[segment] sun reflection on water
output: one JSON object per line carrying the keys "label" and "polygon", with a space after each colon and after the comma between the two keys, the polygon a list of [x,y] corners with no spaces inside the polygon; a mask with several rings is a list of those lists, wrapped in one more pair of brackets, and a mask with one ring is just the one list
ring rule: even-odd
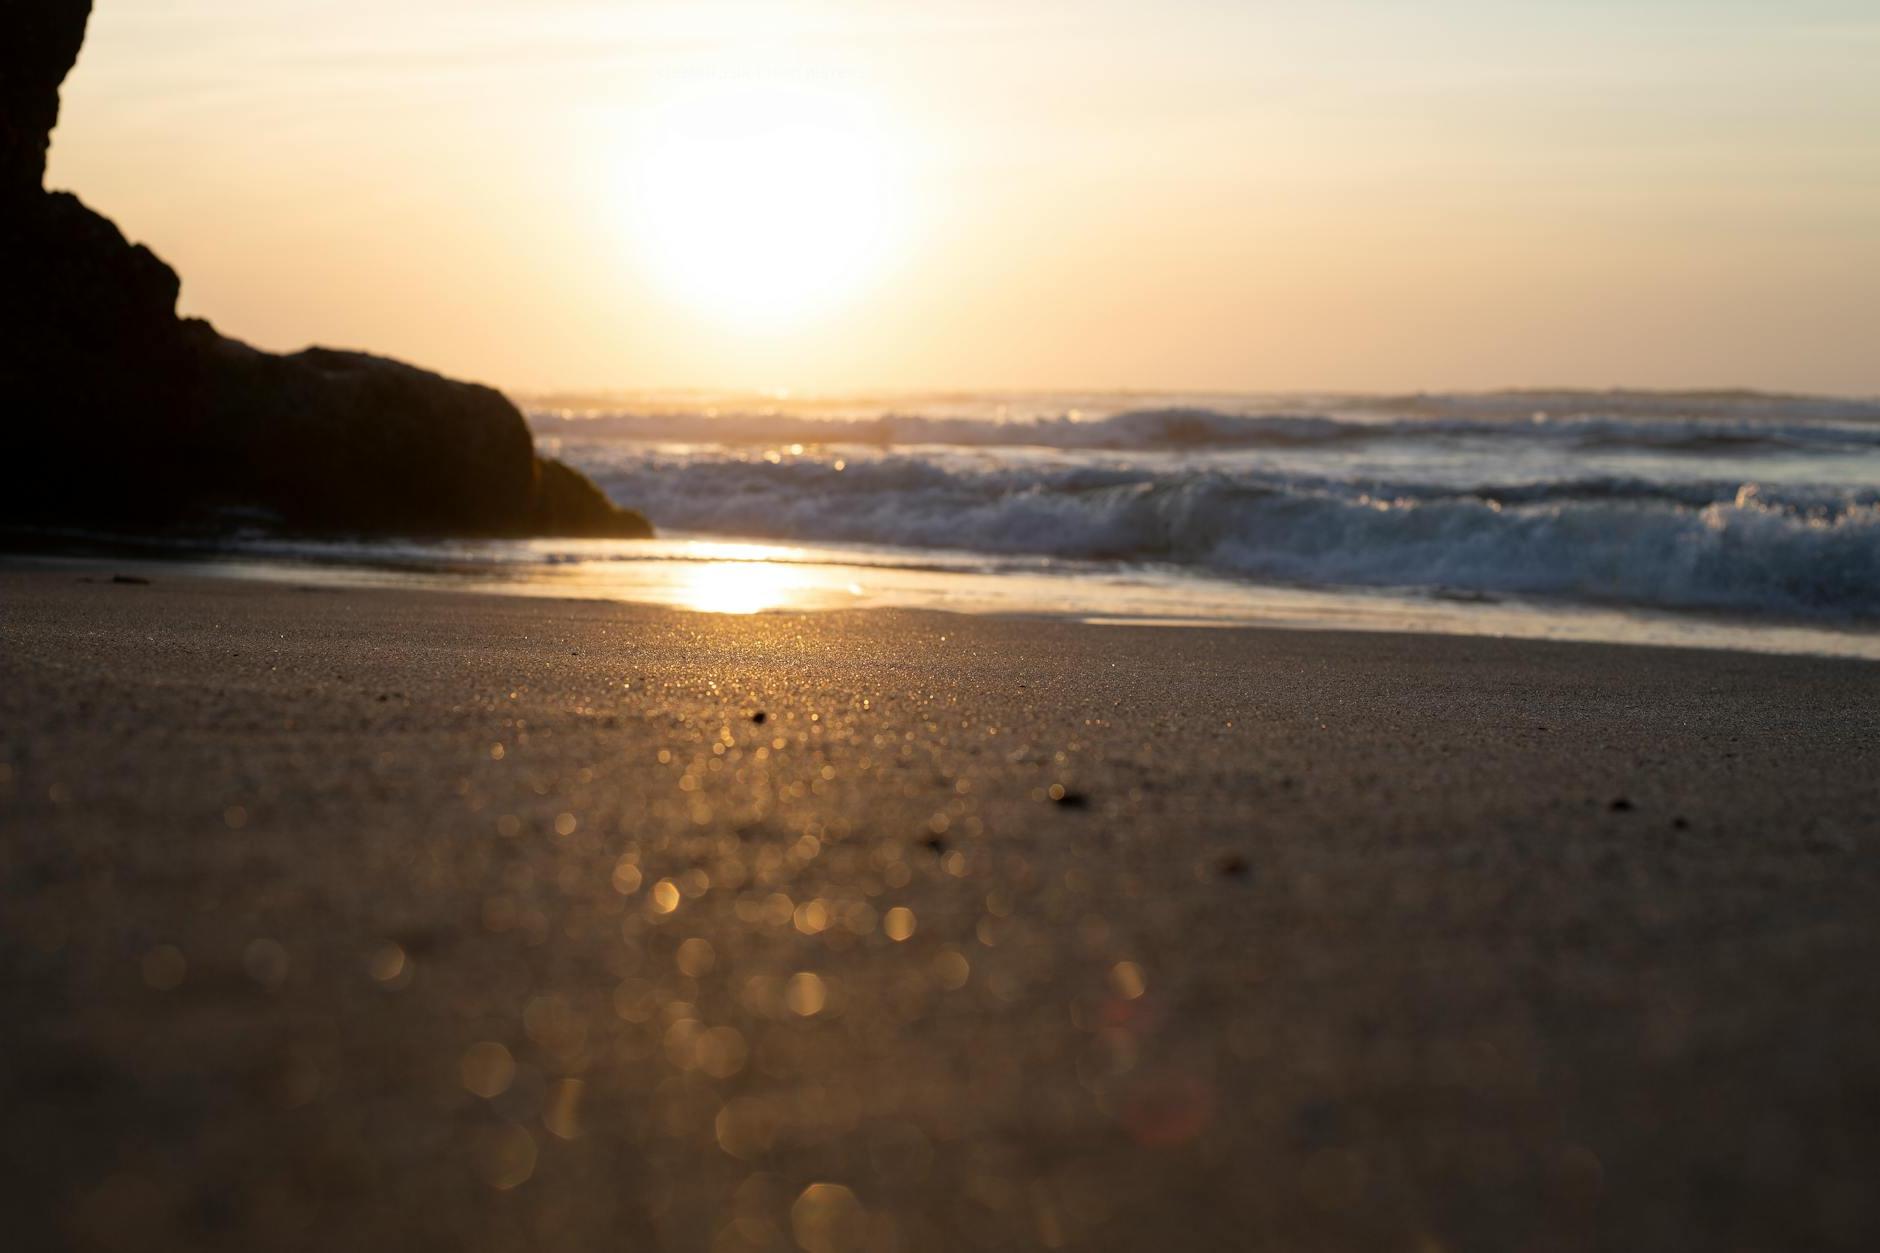
{"label": "sun reflection on water", "polygon": [[759,561],[715,561],[696,565],[679,573],[675,590],[677,602],[694,611],[723,614],[747,615],[801,602],[806,589],[801,575],[786,565]]}

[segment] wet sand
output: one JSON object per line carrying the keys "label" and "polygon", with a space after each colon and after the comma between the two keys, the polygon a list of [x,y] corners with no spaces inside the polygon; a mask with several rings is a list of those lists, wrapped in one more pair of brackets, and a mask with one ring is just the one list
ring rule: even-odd
{"label": "wet sand", "polygon": [[1792,657],[1380,634],[1130,628],[905,612],[720,617],[622,605],[161,578],[138,585],[57,568],[0,569],[0,1087],[7,1113],[0,1186],[16,1248],[193,1249],[1857,1249],[1880,1241],[1880,859],[1880,664]]}

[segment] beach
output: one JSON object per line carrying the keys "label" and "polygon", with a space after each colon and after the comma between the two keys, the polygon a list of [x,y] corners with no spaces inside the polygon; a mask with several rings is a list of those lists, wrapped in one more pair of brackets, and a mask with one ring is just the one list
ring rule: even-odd
{"label": "beach", "polygon": [[1862,661],[1384,633],[1127,627],[905,611],[716,615],[597,602],[285,585],[17,562],[0,574],[0,691],[7,1212],[24,1248],[1142,1249],[1859,1248],[1880,1232],[1871,1186],[1880,1080],[1874,840],[1880,835],[1880,667]]}

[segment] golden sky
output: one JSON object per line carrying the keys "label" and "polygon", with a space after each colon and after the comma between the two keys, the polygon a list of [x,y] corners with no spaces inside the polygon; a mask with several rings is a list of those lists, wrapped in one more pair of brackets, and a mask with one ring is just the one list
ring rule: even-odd
{"label": "golden sky", "polygon": [[1880,7],[1867,0],[956,0],[770,0],[100,0],[54,145],[49,183],[74,189],[180,270],[183,308],[263,347],[360,346],[517,389],[632,387],[1326,389],[1731,385],[1880,394]]}

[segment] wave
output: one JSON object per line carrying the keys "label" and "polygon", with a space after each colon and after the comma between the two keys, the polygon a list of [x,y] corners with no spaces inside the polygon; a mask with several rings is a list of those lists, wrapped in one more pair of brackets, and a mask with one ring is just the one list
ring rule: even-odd
{"label": "wave", "polygon": [[[1538,409],[1516,416],[1501,409],[1461,416],[1453,405],[1429,415],[1387,416],[1371,413],[1236,412],[1204,407],[1133,408],[1095,418],[1076,414],[1038,415],[1016,419],[887,412],[870,417],[832,417],[771,411],[532,411],[529,417],[538,434],[550,437],[704,445],[1035,447],[1085,451],[1151,451],[1330,448],[1388,441],[1529,442],[1574,449],[1638,449],[1667,454],[1749,454],[1794,451],[1880,450],[1880,403],[1826,401],[1761,407],[1751,416],[1729,410],[1721,416],[1681,416],[1660,412],[1577,412],[1560,415]],[[1398,410],[1417,408],[1406,400]]]}
{"label": "wave", "polygon": [[1206,573],[1300,584],[1542,596],[1577,601],[1857,620],[1880,619],[1880,488],[1783,487],[1727,481],[1666,484],[1622,477],[1448,487],[1420,483],[1349,483],[1306,475],[1098,464],[1040,465],[961,456],[938,458],[883,453],[854,458],[691,455],[652,447],[596,442],[566,449],[617,499],[631,501],[667,529],[801,542],[838,542],[1094,561],[1166,564]]}

